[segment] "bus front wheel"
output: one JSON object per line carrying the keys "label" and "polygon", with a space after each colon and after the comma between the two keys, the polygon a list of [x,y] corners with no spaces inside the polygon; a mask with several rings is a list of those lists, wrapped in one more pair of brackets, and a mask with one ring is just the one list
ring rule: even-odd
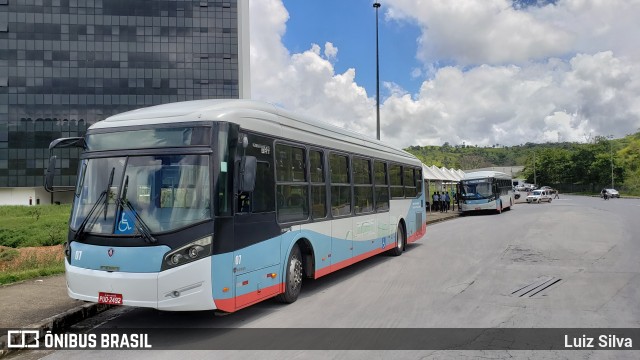
{"label": "bus front wheel", "polygon": [[401,255],[404,249],[405,244],[405,240],[404,231],[402,224],[400,223],[398,226],[396,234],[396,242],[395,247],[389,253],[393,256],[397,256]]}
{"label": "bus front wheel", "polygon": [[292,249],[287,262],[284,287],[284,292],[275,297],[277,301],[285,303],[292,303],[296,301],[301,290],[303,273],[302,268],[301,253],[297,243]]}

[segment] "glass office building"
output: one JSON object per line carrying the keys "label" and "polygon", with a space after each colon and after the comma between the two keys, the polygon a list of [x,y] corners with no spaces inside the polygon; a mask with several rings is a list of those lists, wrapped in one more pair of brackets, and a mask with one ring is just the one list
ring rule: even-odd
{"label": "glass office building", "polygon": [[[249,98],[248,0],[223,1],[151,0],[0,0],[0,204],[33,204],[69,200],[44,193],[42,187],[44,170],[48,163],[48,144],[56,138],[82,136],[90,125],[112,115],[137,108],[178,101],[212,98]],[[74,186],[79,154],[76,148],[59,152],[61,172],[56,185]]]}

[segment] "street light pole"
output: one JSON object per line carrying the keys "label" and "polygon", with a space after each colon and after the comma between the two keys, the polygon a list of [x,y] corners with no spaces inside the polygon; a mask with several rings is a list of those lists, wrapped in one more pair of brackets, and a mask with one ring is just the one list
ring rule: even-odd
{"label": "street light pole", "polygon": [[537,183],[536,170],[536,153],[534,149],[534,161],[533,165],[534,169],[534,187],[537,187]]}
{"label": "street light pole", "polygon": [[611,188],[614,189],[614,169],[612,153],[612,143],[613,135],[609,135],[608,138],[609,138],[610,150],[610,154],[611,172]]}
{"label": "street light pole", "polygon": [[378,38],[378,10],[381,5],[376,1],[373,5],[375,9],[376,15],[376,112],[377,128],[376,126],[377,134],[377,139],[380,140],[380,111],[379,96],[380,98],[379,91],[379,61]]}

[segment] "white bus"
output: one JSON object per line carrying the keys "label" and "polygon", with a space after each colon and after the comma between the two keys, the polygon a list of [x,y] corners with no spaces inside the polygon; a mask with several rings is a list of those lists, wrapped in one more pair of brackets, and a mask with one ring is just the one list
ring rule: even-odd
{"label": "white bus", "polygon": [[[268,104],[242,100],[199,100],[144,108],[110,117],[91,126],[85,137],[53,140],[49,149],[73,146],[83,147],[65,252],[68,293],[72,298],[94,302],[156,308],[164,310],[217,310],[231,312],[272,297],[287,303],[297,300],[304,277],[315,279],[382,252],[400,256],[407,244],[420,239],[427,231],[421,162],[409,153],[351,132],[287,112]],[[56,157],[52,156],[46,178],[46,187],[53,192]]]}
{"label": "white bus", "polygon": [[458,187],[459,199],[460,203],[459,208],[463,215],[472,211],[480,211],[491,210],[500,213],[505,209],[510,209],[514,203],[514,195],[511,176],[501,172],[491,171],[480,171],[474,172],[466,173],[464,179],[461,180]]}

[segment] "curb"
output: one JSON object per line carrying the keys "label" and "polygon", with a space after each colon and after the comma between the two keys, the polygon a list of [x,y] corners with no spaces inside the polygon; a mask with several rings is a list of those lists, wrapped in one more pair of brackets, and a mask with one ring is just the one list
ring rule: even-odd
{"label": "curb", "polygon": [[[63,332],[67,330],[76,323],[105,311],[113,307],[112,305],[99,304],[95,303],[88,303],[48,318],[41,321],[16,330],[37,330],[41,336],[48,331],[55,332]],[[8,334],[3,334],[0,338],[0,359],[16,351],[23,350],[23,348],[8,348]],[[27,335],[25,341],[27,343],[31,343],[35,341],[34,335]],[[22,339],[18,339],[19,335],[17,333],[13,340],[22,342]]]}
{"label": "curb", "polygon": [[427,224],[432,224],[449,220],[454,219],[460,217],[460,214],[454,214],[456,215],[440,218],[436,219],[429,221],[431,220],[427,220]]}

